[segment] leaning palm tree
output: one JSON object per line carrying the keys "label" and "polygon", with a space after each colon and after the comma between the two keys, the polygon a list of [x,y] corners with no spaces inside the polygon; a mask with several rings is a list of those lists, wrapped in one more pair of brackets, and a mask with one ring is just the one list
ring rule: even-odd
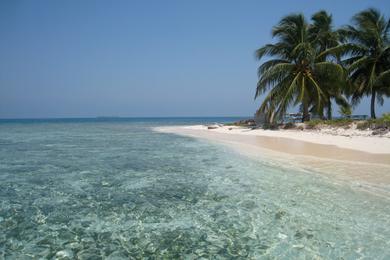
{"label": "leaning palm tree", "polygon": [[357,14],[352,19],[353,25],[342,28],[339,33],[344,36],[344,44],[329,50],[329,52],[339,55],[348,55],[343,63],[348,69],[349,77],[353,85],[351,93],[353,105],[357,105],[364,96],[371,96],[371,107],[370,105],[371,118],[376,118],[375,109],[375,102],[376,100],[383,105],[383,97],[390,95],[390,34],[390,20],[384,18],[378,10],[370,8]]}
{"label": "leaning palm tree", "polygon": [[[309,107],[312,103],[320,104],[327,99],[324,79],[341,80],[343,74],[343,70],[341,66],[335,63],[323,60],[319,60],[319,51],[316,47],[315,42],[310,35],[309,25],[302,14],[295,14],[284,17],[273,29],[272,34],[278,40],[273,44],[267,44],[256,51],[256,56],[259,60],[268,55],[272,58],[265,62],[260,66],[258,71],[259,79],[257,86],[255,99],[268,91],[257,113],[266,113],[275,115],[279,117],[284,114],[291,105],[301,105],[303,114],[302,121],[306,121],[310,120]],[[322,106],[317,106],[319,110]],[[272,113],[268,109],[273,109]]]}

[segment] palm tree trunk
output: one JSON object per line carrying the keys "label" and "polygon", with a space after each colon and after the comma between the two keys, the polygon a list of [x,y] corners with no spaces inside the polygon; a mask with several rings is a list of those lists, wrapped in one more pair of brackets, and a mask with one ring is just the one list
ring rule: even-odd
{"label": "palm tree trunk", "polygon": [[269,123],[272,124],[274,123],[275,112],[273,111],[272,111],[269,119]]}
{"label": "palm tree trunk", "polygon": [[307,102],[303,102],[303,111],[302,122],[305,122],[310,120],[310,116],[308,107],[308,103]]}
{"label": "palm tree trunk", "polygon": [[332,119],[332,106],[331,101],[329,98],[327,102],[328,103],[327,110],[327,119],[330,120]]}
{"label": "palm tree trunk", "polygon": [[375,105],[376,93],[373,89],[371,99],[371,117],[372,119],[376,119],[375,110]]}

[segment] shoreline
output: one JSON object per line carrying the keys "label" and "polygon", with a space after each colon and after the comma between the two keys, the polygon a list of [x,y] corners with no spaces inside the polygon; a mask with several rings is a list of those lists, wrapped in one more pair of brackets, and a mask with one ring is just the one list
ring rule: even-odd
{"label": "shoreline", "polygon": [[217,138],[223,135],[227,136],[231,136],[231,139],[239,140],[238,135],[242,138],[251,137],[257,138],[258,140],[270,138],[269,141],[273,141],[282,140],[277,144],[270,144],[260,143],[270,149],[294,154],[301,153],[308,155],[317,156],[316,151],[309,149],[305,152],[305,147],[290,149],[285,150],[285,146],[283,150],[278,149],[278,145],[282,145],[283,141],[287,143],[295,142],[295,145],[302,143],[308,146],[313,145],[318,148],[323,147],[343,149],[349,150],[352,152],[360,152],[366,154],[373,154],[386,157],[387,161],[390,165],[390,136],[386,136],[350,135],[340,134],[338,129],[324,131],[292,130],[275,130],[253,129],[236,126],[215,126],[215,129],[209,129],[204,125],[193,125],[189,126],[169,126],[156,128],[157,131],[165,132],[169,132],[187,135],[195,135],[201,137],[213,137]]}
{"label": "shoreline", "polygon": [[[168,133],[191,137],[225,145],[231,148],[240,154],[251,158],[269,162],[275,162],[279,165],[288,168],[292,167],[311,172],[315,171],[323,175],[331,177],[331,180],[345,181],[351,186],[382,197],[388,198],[390,191],[390,138],[382,137],[361,137],[357,136],[349,137],[328,135],[317,133],[301,133],[290,135],[295,130],[265,130],[259,129],[253,130],[240,127],[221,126],[215,129],[209,129],[205,126],[199,125],[191,126],[171,126],[154,128],[156,132]],[[339,140],[346,139],[338,145],[324,144],[328,139],[335,138]],[[377,153],[362,152],[364,147]],[[375,149],[381,142],[382,148]],[[371,142],[370,146],[366,145],[367,141]],[[349,147],[359,148],[361,149],[353,149]]]}

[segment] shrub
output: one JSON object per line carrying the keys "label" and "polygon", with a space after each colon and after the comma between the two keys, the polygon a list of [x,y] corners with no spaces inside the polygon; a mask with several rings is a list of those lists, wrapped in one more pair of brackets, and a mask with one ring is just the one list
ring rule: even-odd
{"label": "shrub", "polygon": [[361,130],[365,130],[369,128],[370,126],[369,122],[367,121],[360,121],[362,122],[358,122],[357,125],[357,129]]}
{"label": "shrub", "polygon": [[350,124],[354,121],[353,120],[348,118],[345,118],[343,119],[325,120],[321,120],[317,119],[309,121],[305,123],[306,127],[306,129],[314,129],[319,125],[325,125],[333,127],[342,127],[349,128]]}
{"label": "shrub", "polygon": [[382,116],[383,121],[386,123],[390,123],[390,113],[384,113]]}
{"label": "shrub", "polygon": [[278,124],[276,123],[264,123],[262,126],[263,129],[268,130],[274,130],[278,129]]}
{"label": "shrub", "polygon": [[340,127],[345,126],[349,126],[353,121],[352,119],[346,118],[344,118],[342,119],[327,120],[323,122],[326,124],[332,126]]}
{"label": "shrub", "polygon": [[283,127],[283,129],[292,129],[296,127],[294,123],[293,122],[290,122],[286,123]]}
{"label": "shrub", "polygon": [[371,119],[357,123],[357,129],[361,130],[365,130],[369,128],[371,129],[375,129],[390,128],[390,113],[385,113],[381,118],[375,119]]}
{"label": "shrub", "polygon": [[305,124],[307,129],[313,129],[318,125],[323,123],[324,122],[323,120],[315,119],[316,120],[311,120],[307,122],[305,122]]}
{"label": "shrub", "polygon": [[389,121],[385,120],[382,116],[382,118],[369,120],[371,130],[372,129],[386,128],[390,127],[390,119]]}

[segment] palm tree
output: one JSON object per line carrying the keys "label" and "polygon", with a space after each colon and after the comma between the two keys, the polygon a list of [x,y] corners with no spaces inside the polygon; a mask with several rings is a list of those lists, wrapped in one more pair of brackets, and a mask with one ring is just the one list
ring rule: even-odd
{"label": "palm tree", "polygon": [[348,69],[350,79],[354,86],[351,93],[353,105],[357,105],[363,97],[371,95],[371,118],[376,118],[375,109],[375,103],[376,99],[382,105],[384,96],[390,96],[390,40],[389,36],[390,26],[390,20],[386,20],[383,15],[382,16],[378,10],[370,8],[357,14],[352,18],[353,26],[346,26],[339,31],[340,35],[344,36],[344,44],[329,50],[331,52],[338,55],[345,55],[349,56],[342,62]]}
{"label": "palm tree", "polygon": [[[336,57],[332,60],[333,56],[326,54],[320,55],[327,50],[335,47],[339,45],[339,36],[338,31],[333,29],[333,21],[332,16],[325,11],[322,10],[311,16],[312,24],[309,29],[311,41],[316,47],[316,49],[320,54],[317,59],[318,62],[322,62],[328,60],[335,62],[340,63],[340,57]],[[320,116],[323,116],[323,112],[321,106],[327,110],[327,117],[329,120],[332,119],[332,99],[335,100],[336,104],[345,109],[349,107],[347,100],[343,97],[343,92],[345,85],[346,80],[341,81],[336,79],[336,81],[332,80],[332,81],[323,78],[322,82],[326,87],[326,98],[322,104],[318,104],[314,103],[312,108],[314,111],[319,110],[320,112]],[[315,108],[320,105],[320,108]]]}
{"label": "palm tree", "polygon": [[[277,38],[277,42],[273,44],[267,44],[256,51],[256,56],[259,60],[267,55],[273,58],[263,63],[258,70],[259,80],[257,86],[255,98],[256,98],[268,91],[257,113],[262,113],[266,112],[273,115],[280,116],[284,114],[290,105],[296,105],[301,104],[303,113],[302,121],[306,121],[310,120],[309,107],[312,103],[320,104],[327,99],[325,79],[329,79],[338,80],[342,78],[343,70],[341,66],[335,63],[324,60],[319,60],[319,51],[316,46],[310,31],[309,25],[302,14],[295,14],[284,17],[273,29],[272,33],[273,37]],[[317,106],[319,110],[322,106]],[[274,110],[270,113],[269,109]]]}
{"label": "palm tree", "polygon": [[[339,36],[338,31],[333,29],[333,21],[332,16],[325,11],[322,10],[312,15],[311,19],[313,22],[309,29],[311,40],[316,42],[319,52],[321,53],[330,48],[335,47],[339,45]],[[325,60],[325,56],[323,56],[319,59]]]}

